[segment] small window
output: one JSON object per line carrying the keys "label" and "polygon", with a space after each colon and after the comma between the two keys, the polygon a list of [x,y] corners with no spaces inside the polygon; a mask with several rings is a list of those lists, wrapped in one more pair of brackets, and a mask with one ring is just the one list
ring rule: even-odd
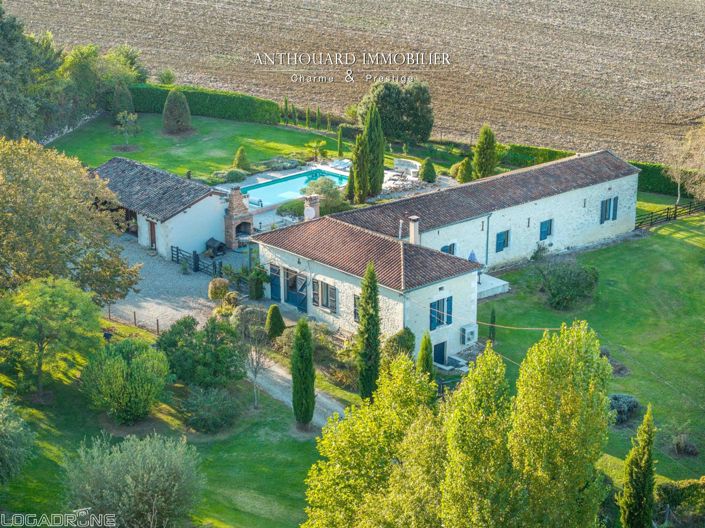
{"label": "small window", "polygon": [[484,230],[485,221],[483,219],[481,222],[481,231],[485,231]]}
{"label": "small window", "polygon": [[527,218],[527,227],[528,229],[531,225],[530,222],[530,218],[531,217]]}
{"label": "small window", "polygon": [[615,197],[607,199],[601,201],[600,220],[600,225],[610,220],[617,220],[618,204],[618,197]]}
{"label": "small window", "polygon": [[509,246],[509,230],[505,230],[507,231],[498,232],[496,236],[496,252],[498,253],[502,251]]}
{"label": "small window", "polygon": [[552,224],[553,220],[549,219],[541,222],[540,227],[540,241],[546,240],[550,236],[552,235]]}
{"label": "small window", "polygon": [[455,243],[451,243],[451,244],[443,246],[440,251],[451,255],[455,255],[456,251],[456,245]]}
{"label": "small window", "polygon": [[353,311],[354,321],[359,324],[359,304],[360,298],[358,295],[354,295],[353,298]]}
{"label": "small window", "polygon": [[312,304],[315,306],[321,306],[326,308],[332,312],[337,313],[337,289],[333,286],[325,282],[317,280],[312,280]]}
{"label": "small window", "polygon": [[430,329],[433,330],[441,326],[452,324],[452,297],[447,297],[430,303]]}

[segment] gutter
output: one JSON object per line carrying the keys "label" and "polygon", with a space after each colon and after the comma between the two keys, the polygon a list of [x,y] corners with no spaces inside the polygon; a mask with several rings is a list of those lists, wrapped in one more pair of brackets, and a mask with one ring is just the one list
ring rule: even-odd
{"label": "gutter", "polygon": [[490,219],[492,215],[492,211],[487,215],[486,236],[485,257],[485,262],[484,264],[486,269],[488,267],[489,247],[489,235]]}

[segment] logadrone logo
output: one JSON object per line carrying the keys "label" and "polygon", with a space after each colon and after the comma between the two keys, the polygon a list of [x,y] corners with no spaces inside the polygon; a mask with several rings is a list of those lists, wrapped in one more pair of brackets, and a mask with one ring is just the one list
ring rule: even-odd
{"label": "logadrone logo", "polygon": [[90,508],[81,508],[68,513],[44,514],[10,514],[0,513],[0,527],[55,527],[59,528],[70,527],[78,527],[82,528],[95,527],[100,527],[109,528],[117,526],[115,514],[96,514],[90,513]]}

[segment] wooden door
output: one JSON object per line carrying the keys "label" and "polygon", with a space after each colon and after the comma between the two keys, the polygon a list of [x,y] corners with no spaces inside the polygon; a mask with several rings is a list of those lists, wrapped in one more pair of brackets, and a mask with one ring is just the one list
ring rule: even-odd
{"label": "wooden door", "polygon": [[156,249],[156,226],[155,222],[148,220],[149,230],[149,240],[150,246],[152,249]]}

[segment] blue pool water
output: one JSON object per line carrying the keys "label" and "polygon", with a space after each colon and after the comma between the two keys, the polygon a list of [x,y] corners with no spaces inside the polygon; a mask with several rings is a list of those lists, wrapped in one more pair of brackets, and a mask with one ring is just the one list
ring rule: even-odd
{"label": "blue pool water", "polygon": [[345,185],[348,179],[346,176],[340,175],[320,169],[314,169],[270,181],[246,186],[241,188],[241,192],[248,195],[251,206],[258,207],[266,207],[301,197],[302,195],[300,191],[311,181],[324,177],[331,179],[339,186]]}

